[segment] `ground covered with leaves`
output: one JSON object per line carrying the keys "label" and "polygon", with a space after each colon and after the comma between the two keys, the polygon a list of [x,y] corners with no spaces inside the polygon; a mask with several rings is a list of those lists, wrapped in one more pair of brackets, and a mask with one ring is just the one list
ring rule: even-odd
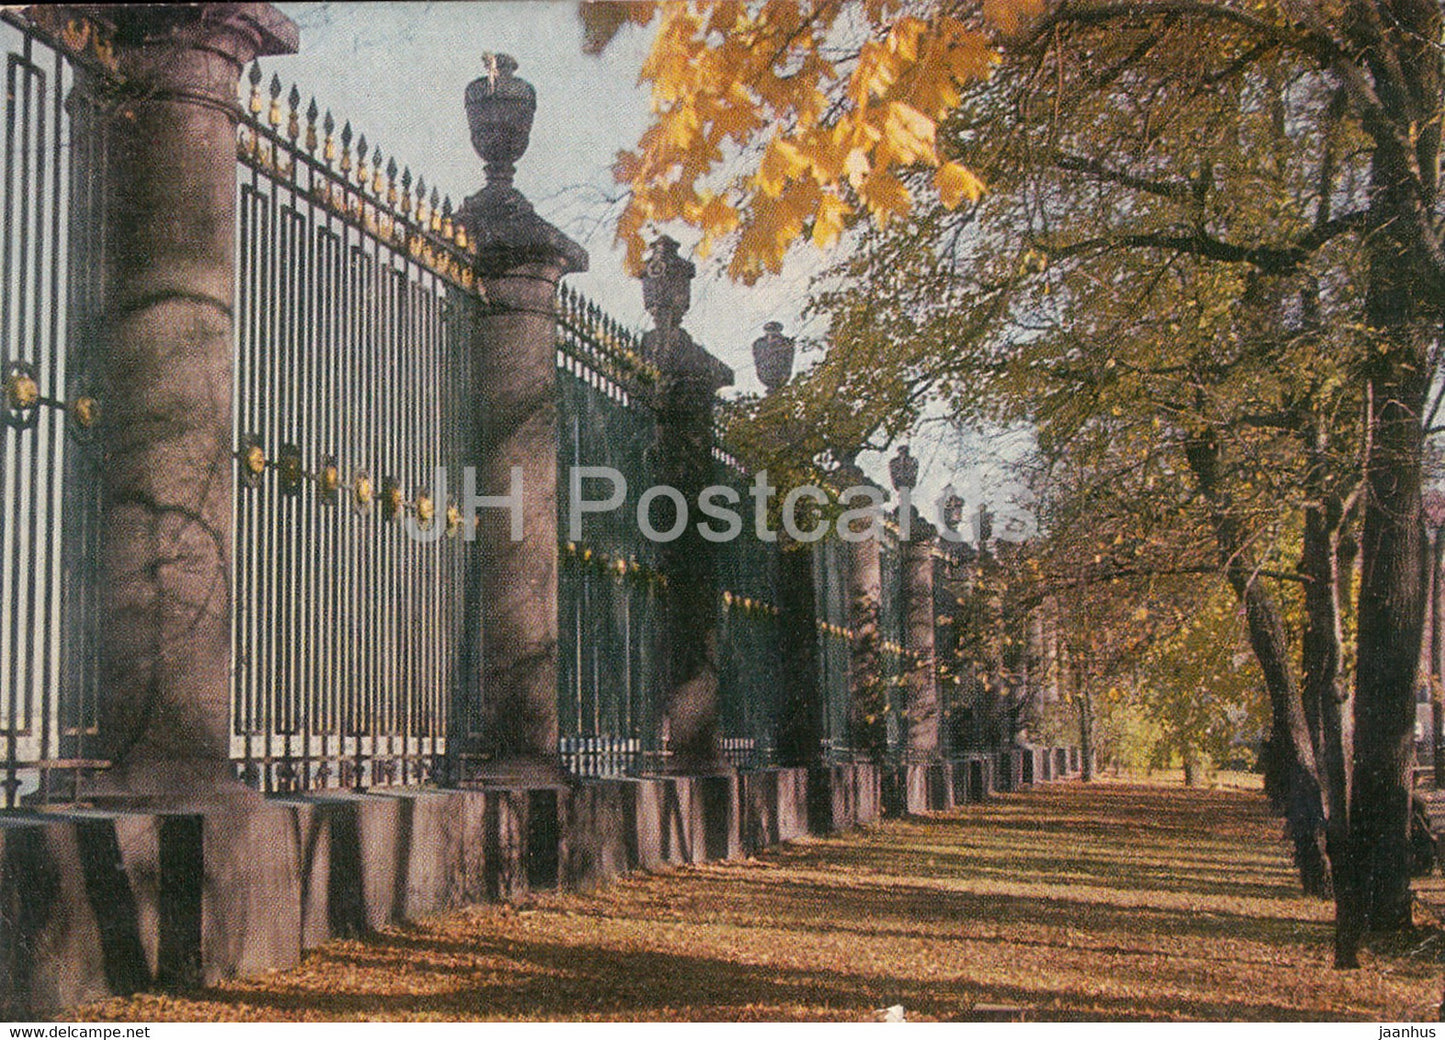
{"label": "ground covered with leaves", "polygon": [[909,1019],[959,1020],[1021,1016],[1033,1019],[1409,1020],[1435,1017],[1442,997],[1437,938],[1431,930],[1369,955],[1364,970],[1346,973],[1331,970],[1331,905],[1301,898],[1275,821],[1257,792],[1102,783],[1053,786],[933,818],[894,821],[860,832],[792,844],[749,859],[624,878],[590,893],[544,895],[521,906],[479,906],[357,940],[329,943],[296,968],[180,996],[140,996],[80,1008],[79,1019],[471,1019],[860,1020],[890,1005],[902,1005]]}

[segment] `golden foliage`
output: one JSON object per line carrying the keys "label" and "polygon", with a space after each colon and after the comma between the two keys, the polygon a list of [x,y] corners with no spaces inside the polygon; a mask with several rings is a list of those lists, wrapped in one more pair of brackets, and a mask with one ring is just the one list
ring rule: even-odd
{"label": "golden foliage", "polygon": [[704,256],[724,237],[736,235],[728,268],[730,277],[751,284],[765,272],[778,273],[789,246],[805,236],[818,247],[829,247],[856,216],[871,215],[881,226],[908,212],[913,200],[899,173],[914,168],[937,169],[932,184],[947,208],[978,199],[984,185],[972,172],[938,153],[935,137],[939,122],[959,104],[961,86],[989,75],[996,57],[986,35],[989,24],[1010,32],[1039,7],[1038,0],[989,0],[968,23],[940,8],[919,16],[919,6],[876,0],[859,5],[830,0],[770,0],[765,3],[591,3],[582,8],[588,51],[598,52],[625,24],[656,25],[654,41],[640,71],[640,81],[651,86],[653,121],[635,149],[619,153],[614,174],[631,192],[617,228],[631,269],[640,270],[646,229],[678,220],[701,231],[698,252]]}

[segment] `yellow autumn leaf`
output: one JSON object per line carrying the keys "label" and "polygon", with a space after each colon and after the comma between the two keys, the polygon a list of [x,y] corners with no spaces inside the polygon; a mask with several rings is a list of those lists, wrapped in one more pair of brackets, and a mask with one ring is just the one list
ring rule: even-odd
{"label": "yellow autumn leaf", "polygon": [[1036,15],[1042,11],[1043,7],[1041,0],[984,0],[982,7],[984,18],[1004,32],[1010,34],[1016,32],[1022,19]]}
{"label": "yellow autumn leaf", "polygon": [[766,195],[777,198],[789,184],[808,168],[808,163],[795,144],[781,137],[774,137],[770,142],[758,169],[755,179],[758,186]]}
{"label": "yellow autumn leaf", "polygon": [[846,202],[834,193],[824,193],[815,216],[811,238],[813,243],[820,248],[827,248],[837,240],[843,229],[845,220],[849,212]]}
{"label": "yellow autumn leaf", "polygon": [[900,216],[908,211],[912,200],[908,190],[896,176],[884,169],[874,171],[863,183],[859,190],[860,195],[873,213],[879,226],[884,227],[894,216]]}
{"label": "yellow autumn leaf", "polygon": [[949,161],[942,164],[936,171],[933,182],[943,204],[950,209],[956,208],[965,197],[971,202],[977,202],[984,189],[984,185],[971,171],[957,163]]}
{"label": "yellow autumn leaf", "polygon": [[912,106],[903,102],[888,102],[883,129],[888,148],[901,164],[908,164],[919,160],[936,161],[934,147],[936,124],[933,120]]}

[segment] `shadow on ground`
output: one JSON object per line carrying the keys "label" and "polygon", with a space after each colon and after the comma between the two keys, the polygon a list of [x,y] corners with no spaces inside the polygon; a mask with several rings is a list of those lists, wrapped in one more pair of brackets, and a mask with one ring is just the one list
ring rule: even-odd
{"label": "shadow on ground", "polygon": [[544,896],[522,907],[480,907],[325,947],[296,969],[181,996],[144,996],[80,1009],[81,1019],[865,1019],[874,1009],[902,1003],[911,1018],[957,1020],[1017,1013],[1036,1019],[1410,1020],[1432,1016],[1440,1001],[1439,968],[1417,948],[1377,954],[1362,972],[1338,973],[1329,968],[1330,906],[1300,897],[1274,821],[1258,794],[1104,783],[1055,787],[1011,796],[941,817],[893,822],[867,831],[779,848],[754,859],[627,878],[590,893]]}

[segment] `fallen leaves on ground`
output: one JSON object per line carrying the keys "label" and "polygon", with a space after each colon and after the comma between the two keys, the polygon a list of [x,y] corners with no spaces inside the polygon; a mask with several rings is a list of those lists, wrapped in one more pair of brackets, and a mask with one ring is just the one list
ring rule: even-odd
{"label": "fallen leaves on ground", "polygon": [[626,877],[587,893],[541,894],[522,907],[478,906],[315,950],[300,967],[180,995],[140,995],[79,1008],[79,1020],[169,1020],[499,1019],[506,1020],[869,1020],[880,1008],[905,1007],[908,1020],[963,1020],[1019,1013],[1034,1019],[1415,1020],[1433,1016],[1442,995],[1434,932],[1375,951],[1360,972],[1336,972],[1330,966],[1332,905],[1301,897],[1275,821],[1257,792],[1099,783],[1062,785],[1006,796],[943,816],[894,821],[866,830],[779,847],[753,858]]}

